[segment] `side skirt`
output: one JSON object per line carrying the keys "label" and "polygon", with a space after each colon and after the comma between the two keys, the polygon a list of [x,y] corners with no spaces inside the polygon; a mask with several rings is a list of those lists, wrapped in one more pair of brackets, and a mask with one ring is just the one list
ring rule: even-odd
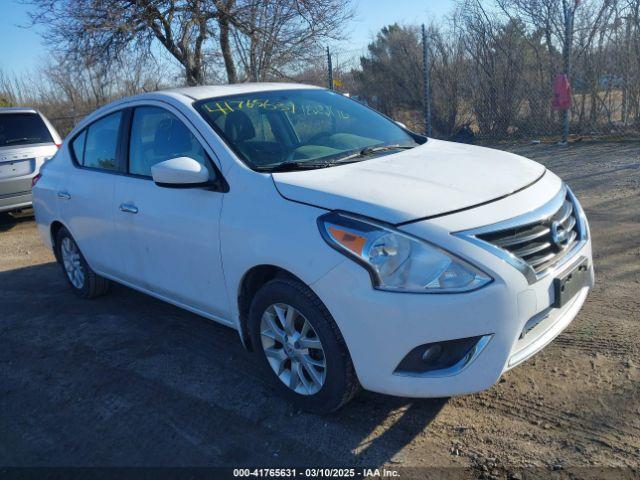
{"label": "side skirt", "polygon": [[231,328],[238,330],[236,323],[230,320],[195,308],[152,291],[135,285],[112,276],[96,271],[96,273],[110,280],[128,287],[135,290],[153,297],[183,309]]}

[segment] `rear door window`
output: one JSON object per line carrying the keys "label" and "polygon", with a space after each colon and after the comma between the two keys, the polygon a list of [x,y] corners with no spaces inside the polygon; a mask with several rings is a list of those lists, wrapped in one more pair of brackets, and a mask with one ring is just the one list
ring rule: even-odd
{"label": "rear door window", "polygon": [[35,113],[4,113],[0,115],[0,147],[14,146],[44,143],[52,143],[53,140],[48,129],[39,115]]}
{"label": "rear door window", "polygon": [[[122,112],[118,112],[102,118],[89,126],[86,131],[86,137],[83,156],[82,160],[77,157],[78,162],[86,167],[113,171],[118,170],[117,151],[119,136],[119,130],[122,117]],[[76,148],[75,143],[82,135],[81,133],[74,141],[74,153]]]}

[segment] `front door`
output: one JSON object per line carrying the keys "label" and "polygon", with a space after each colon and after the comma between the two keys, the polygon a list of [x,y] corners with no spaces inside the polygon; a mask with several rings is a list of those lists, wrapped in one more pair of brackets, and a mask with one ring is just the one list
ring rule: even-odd
{"label": "front door", "polygon": [[219,221],[224,193],[204,188],[167,188],[156,185],[151,178],[151,166],[162,161],[178,157],[189,157],[207,166],[212,176],[216,173],[206,152],[196,135],[177,115],[157,106],[142,106],[134,108],[131,120],[127,175],[117,177],[114,196],[118,207],[115,217],[115,225],[121,248],[121,257],[126,266],[123,280],[189,308],[223,319],[228,319],[229,313],[220,253]]}

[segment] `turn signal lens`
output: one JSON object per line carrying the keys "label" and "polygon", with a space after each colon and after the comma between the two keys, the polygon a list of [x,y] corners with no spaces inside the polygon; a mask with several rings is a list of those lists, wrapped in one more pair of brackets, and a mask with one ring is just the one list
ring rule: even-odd
{"label": "turn signal lens", "polygon": [[36,174],[32,179],[32,188],[34,187],[41,177],[41,174]]}
{"label": "turn signal lens", "polygon": [[366,241],[366,238],[357,234],[332,226],[328,228],[328,229],[334,240],[348,250],[357,255],[362,255],[362,250]]}

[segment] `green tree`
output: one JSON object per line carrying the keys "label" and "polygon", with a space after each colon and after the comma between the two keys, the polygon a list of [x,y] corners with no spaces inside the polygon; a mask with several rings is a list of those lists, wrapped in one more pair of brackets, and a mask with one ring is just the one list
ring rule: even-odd
{"label": "green tree", "polygon": [[356,73],[356,81],[359,87],[359,95],[384,113],[392,115],[399,110],[406,109],[420,109],[422,104],[421,86],[422,82],[421,48],[417,26],[412,26],[407,27],[394,24],[385,27],[378,33],[375,40],[368,45],[368,55],[360,58],[361,70]]}
{"label": "green tree", "polygon": [[[423,49],[420,28],[416,26],[402,26],[395,24],[383,28],[372,43],[368,47],[368,55],[360,58],[361,70],[354,72],[357,94],[376,108],[393,117],[405,120],[408,111],[413,113],[414,128],[421,128],[423,124]],[[432,111],[431,118],[434,133],[443,136],[448,136],[455,131],[463,119],[460,114],[461,110],[463,76],[466,66],[463,46],[458,38],[438,27],[432,25],[428,30],[428,37],[431,79],[430,91]]]}
{"label": "green tree", "polygon": [[0,93],[0,107],[8,107],[13,106],[13,102],[11,101],[10,96],[2,93]]}

